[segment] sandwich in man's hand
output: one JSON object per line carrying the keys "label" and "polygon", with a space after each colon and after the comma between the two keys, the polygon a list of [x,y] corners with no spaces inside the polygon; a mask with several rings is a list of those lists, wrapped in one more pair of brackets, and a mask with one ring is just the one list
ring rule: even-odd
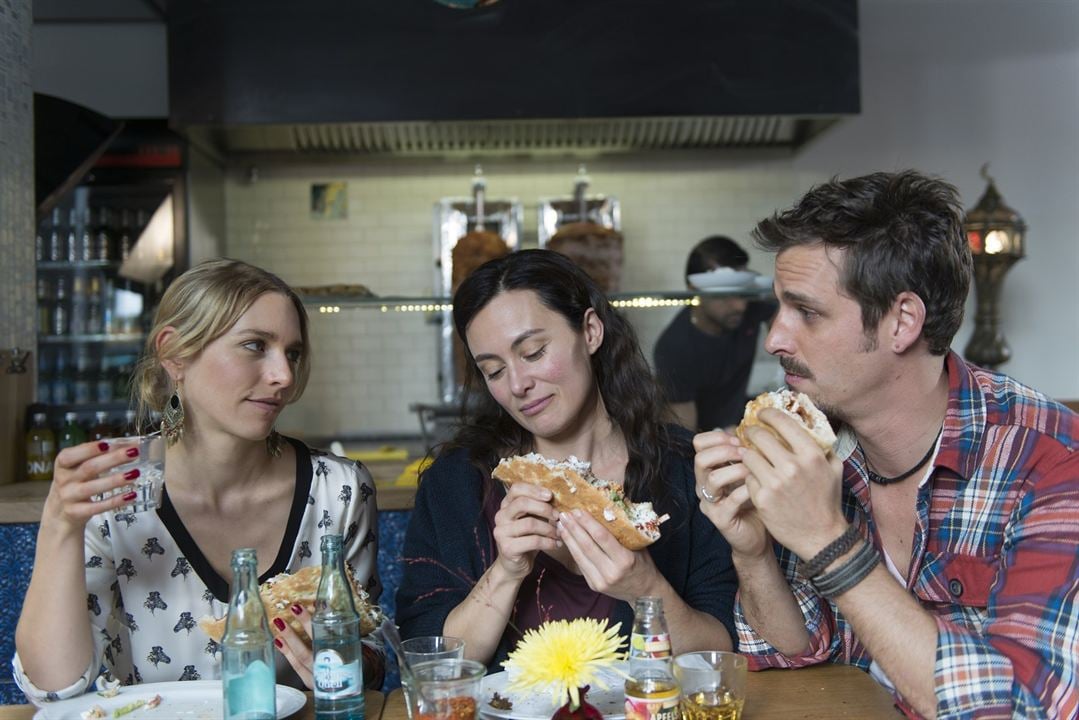
{"label": "sandwich in man's hand", "polygon": [[581,508],[602,524],[629,550],[639,550],[655,542],[660,536],[659,525],[668,519],[669,515],[657,516],[650,502],[634,503],[626,498],[620,485],[599,479],[592,473],[590,464],[572,456],[563,462],[547,458],[536,453],[502,459],[491,475],[508,485],[517,482],[531,483],[547,489],[552,493],[554,509],[565,512]]}
{"label": "sandwich in man's hand", "polygon": [[831,451],[836,441],[836,436],[825,414],[817,408],[809,398],[803,393],[785,388],[777,391],[767,392],[761,394],[747,403],[743,419],[736,429],[736,434],[744,447],[754,448],[746,431],[751,427],[758,427],[769,432],[789,448],[787,442],[769,425],[761,421],[758,417],[759,412],[765,408],[773,408],[783,412],[797,421],[800,425],[826,453]]}

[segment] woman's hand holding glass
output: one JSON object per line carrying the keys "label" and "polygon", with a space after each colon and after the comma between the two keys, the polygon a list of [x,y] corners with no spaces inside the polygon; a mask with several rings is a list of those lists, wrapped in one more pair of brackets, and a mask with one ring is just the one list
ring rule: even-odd
{"label": "woman's hand holding glass", "polygon": [[514,483],[509,487],[496,515],[493,533],[498,550],[498,561],[506,572],[513,578],[522,579],[531,572],[536,553],[541,550],[554,551],[560,545],[556,527],[557,513],[551,503],[552,494],[544,488],[526,483]]}
{"label": "woman's hand holding glass", "polygon": [[135,492],[109,494],[116,490],[130,485],[137,470],[110,472],[113,468],[130,463],[139,453],[138,447],[113,447],[105,441],[92,441],[61,450],[55,459],[52,485],[43,510],[43,520],[51,519],[64,525],[71,531],[81,535],[87,522],[95,515],[120,508],[130,503],[136,496]]}

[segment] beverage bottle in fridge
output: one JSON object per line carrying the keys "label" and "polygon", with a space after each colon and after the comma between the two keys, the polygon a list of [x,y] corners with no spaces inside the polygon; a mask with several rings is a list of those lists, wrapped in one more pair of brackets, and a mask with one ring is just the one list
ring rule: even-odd
{"label": "beverage bottle in fridge", "polygon": [[70,378],[68,377],[69,365],[65,349],[58,349],[56,355],[55,370],[52,379],[52,388],[50,394],[52,403],[59,405],[67,404],[70,400],[71,396],[70,387]]}
{"label": "beverage bottle in fridge", "polygon": [[91,272],[87,278],[86,299],[86,333],[93,335],[105,333],[103,303],[103,275],[99,272]]}
{"label": "beverage bottle in fridge", "polygon": [[111,225],[111,215],[108,207],[99,207],[97,221],[94,231],[92,245],[92,260],[105,261],[112,259],[113,253],[113,233]]}
{"label": "beverage bottle in fridge", "polygon": [[66,239],[62,247],[62,256],[58,259],[70,262],[74,262],[78,260],[80,256],[79,248],[78,219],[78,215],[75,208],[71,208],[69,212]]}
{"label": "beverage bottle in fridge", "polygon": [[39,334],[46,335],[51,334],[51,321],[52,301],[50,295],[50,284],[47,279],[43,277],[39,277],[37,283],[37,329]]}
{"label": "beverage bottle in fridge", "polygon": [[275,662],[273,642],[263,604],[259,595],[256,551],[252,547],[233,550],[231,561],[233,577],[225,632],[221,641],[224,720],[274,720],[276,716]]}
{"label": "beverage bottle in fridge", "polygon": [[67,284],[66,279],[62,274],[56,278],[55,285],[55,300],[52,309],[50,333],[56,335],[64,335],[68,333],[69,325],[69,314],[67,294]]}
{"label": "beverage bottle in fridge", "polygon": [[102,357],[101,366],[95,381],[93,391],[94,401],[98,403],[109,403],[113,398],[114,376],[114,370],[112,366],[110,357],[106,355]]}
{"label": "beverage bottle in fridge", "polygon": [[121,212],[120,229],[117,244],[117,257],[122,261],[126,260],[129,256],[134,243],[132,224],[131,211],[125,208]]}
{"label": "beverage bottle in fridge", "polygon": [[95,412],[95,416],[94,425],[92,426],[88,435],[88,439],[95,441],[113,437],[113,431],[108,422],[108,411],[100,410]]}
{"label": "beverage bottle in fridge", "polygon": [[72,402],[78,404],[90,404],[92,395],[93,370],[88,350],[80,349],[76,356],[76,366],[74,380],[72,384]]}
{"label": "beverage bottle in fridge", "polygon": [[38,379],[37,400],[39,403],[47,405],[52,403],[53,363],[53,354],[46,351],[41,351],[38,356]]}
{"label": "beverage bottle in fridge", "polygon": [[634,620],[631,635],[629,663],[629,678],[625,682],[625,715],[643,720],[678,720],[680,691],[671,666],[673,657],[670,638],[663,612],[662,599],[658,597],[644,596],[636,599]]}
{"label": "beverage bottle in fridge", "polygon": [[69,331],[71,335],[84,335],[87,331],[87,289],[86,278],[79,270],[73,274],[71,288]]}
{"label": "beverage bottle in fridge", "polygon": [[91,221],[91,213],[89,208],[84,208],[83,216],[83,221],[80,229],[76,260],[83,262],[89,261],[93,259],[93,231]]}
{"label": "beverage bottle in fridge", "polygon": [[322,568],[312,625],[314,662],[313,667],[315,707],[316,720],[363,720],[365,716],[362,670],[362,646],[360,638],[360,618],[355,608],[350,584],[345,570],[341,535],[327,534],[321,538]]}
{"label": "beverage bottle in fridge", "polygon": [[77,413],[68,411],[64,414],[64,424],[60,432],[57,447],[58,451],[70,447],[80,444],[86,441],[87,437],[85,432],[78,422]]}
{"label": "beverage bottle in fridge", "polygon": [[48,481],[52,479],[53,465],[56,453],[56,445],[54,433],[47,425],[47,415],[43,412],[35,412],[32,417],[32,424],[26,435],[27,479],[31,481]]}

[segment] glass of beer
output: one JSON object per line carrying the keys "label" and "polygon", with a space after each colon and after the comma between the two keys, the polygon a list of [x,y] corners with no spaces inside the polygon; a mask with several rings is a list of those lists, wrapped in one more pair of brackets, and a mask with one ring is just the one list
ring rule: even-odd
{"label": "glass of beer", "polygon": [[740,720],[744,704],[747,675],[747,661],[745,657],[733,652],[715,651],[700,651],[678,655],[674,660],[674,674],[681,687],[680,707],[683,720]]}

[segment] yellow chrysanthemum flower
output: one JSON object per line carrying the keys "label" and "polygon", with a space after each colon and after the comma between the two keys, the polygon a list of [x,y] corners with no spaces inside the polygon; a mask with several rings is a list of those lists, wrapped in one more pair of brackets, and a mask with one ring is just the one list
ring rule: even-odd
{"label": "yellow chrysanthemum flower", "polygon": [[626,675],[614,664],[624,658],[621,648],[625,642],[619,635],[620,623],[606,628],[606,621],[583,618],[570,621],[563,620],[546,622],[541,626],[527,632],[503,665],[510,673],[509,691],[537,691],[548,687],[557,706],[562,706],[569,700],[573,709],[580,705],[579,688],[591,684],[608,689],[597,671],[604,668],[613,669],[617,674]]}

